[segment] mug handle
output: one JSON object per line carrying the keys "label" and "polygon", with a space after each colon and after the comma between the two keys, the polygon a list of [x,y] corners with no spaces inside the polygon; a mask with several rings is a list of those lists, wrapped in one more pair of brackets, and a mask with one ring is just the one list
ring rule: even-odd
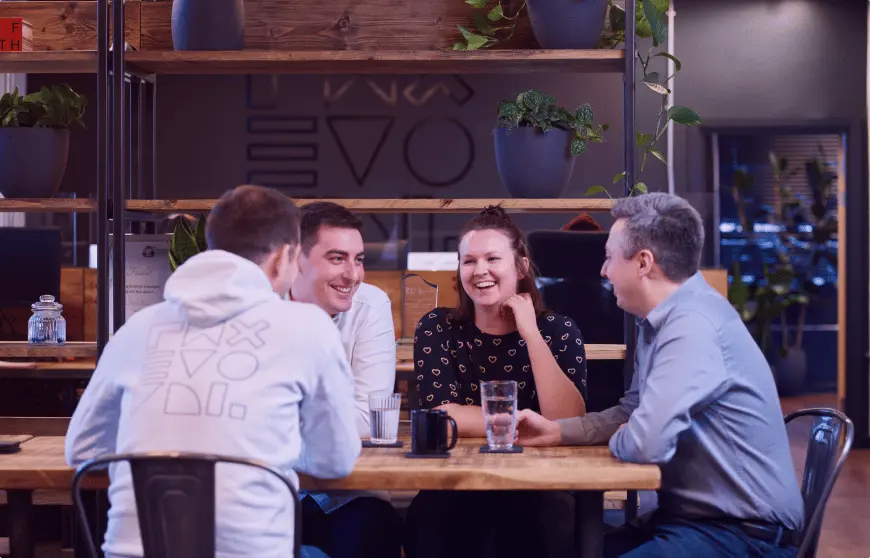
{"label": "mug handle", "polygon": [[452,437],[451,442],[447,450],[449,451],[453,449],[456,445],[458,440],[458,427],[456,422],[453,418],[448,415],[446,418],[452,426]]}

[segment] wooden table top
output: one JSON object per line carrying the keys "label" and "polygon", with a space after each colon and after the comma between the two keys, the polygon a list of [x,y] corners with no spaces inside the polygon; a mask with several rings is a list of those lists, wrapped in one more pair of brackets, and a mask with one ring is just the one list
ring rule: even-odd
{"label": "wooden table top", "polygon": [[[405,448],[365,448],[350,477],[338,480],[322,480],[300,475],[300,483],[303,489],[358,490],[513,490],[517,489],[556,490],[602,490],[657,489],[660,485],[660,472],[657,466],[623,463],[612,457],[607,447],[526,448],[522,454],[479,454],[479,448],[484,441],[475,439],[462,439],[447,459],[409,459],[404,456],[411,442],[404,436]],[[66,464],[64,457],[64,438],[60,436],[33,438],[22,443],[20,453],[0,455],[0,489],[40,489],[69,490],[73,472]],[[87,481],[86,486],[99,489],[107,486],[107,477],[103,476]]]}

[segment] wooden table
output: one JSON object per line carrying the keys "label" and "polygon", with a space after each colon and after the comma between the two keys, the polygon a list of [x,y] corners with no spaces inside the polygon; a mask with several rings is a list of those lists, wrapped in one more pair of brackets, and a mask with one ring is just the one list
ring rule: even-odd
{"label": "wooden table", "polygon": [[[300,485],[303,489],[318,490],[552,490],[577,492],[577,535],[582,544],[581,556],[601,556],[603,534],[603,493],[610,490],[652,490],[660,487],[660,472],[657,466],[624,463],[613,458],[606,447],[525,448],[524,453],[507,455],[478,453],[483,441],[478,439],[462,439],[447,459],[409,459],[404,456],[409,447],[409,441],[403,426],[404,448],[364,449],[351,475],[341,480],[323,480],[300,475]],[[16,557],[33,557],[33,543],[28,527],[33,490],[42,489],[68,490],[74,471],[65,464],[63,449],[64,437],[34,437],[22,443],[20,453],[0,455],[0,489],[8,490],[9,498],[11,556]],[[107,475],[87,479],[86,486],[91,489],[105,489],[108,485]]]}

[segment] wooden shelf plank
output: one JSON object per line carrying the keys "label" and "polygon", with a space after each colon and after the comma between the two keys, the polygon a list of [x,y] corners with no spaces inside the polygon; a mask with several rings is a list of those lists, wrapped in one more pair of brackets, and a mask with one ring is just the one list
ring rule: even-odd
{"label": "wooden shelf plank", "polygon": [[[591,198],[527,199],[503,198],[423,199],[399,199],[383,198],[373,199],[339,198],[335,199],[296,199],[298,204],[303,205],[319,201],[332,201],[362,213],[474,213],[489,205],[498,205],[508,211],[517,212],[538,212],[609,211],[613,205],[612,199]],[[63,213],[96,211],[96,201],[91,199],[73,199],[55,198],[41,199],[31,198],[27,199],[0,199],[0,212],[58,212]],[[174,200],[127,200],[127,210],[150,213],[209,212],[218,199],[178,199]]]}
{"label": "wooden shelf plank", "polygon": [[[611,209],[614,201],[607,199],[590,199],[586,198],[568,199],[524,199],[476,198],[454,199],[360,199],[347,198],[326,200],[314,199],[296,199],[298,204],[303,205],[319,201],[329,201],[343,205],[352,210],[363,213],[474,213],[489,205],[499,205],[507,211],[545,212],[604,211]],[[209,211],[216,203],[217,199],[187,199],[185,200],[130,200],[127,204],[127,210],[149,212],[195,212]]]}
{"label": "wooden shelf plank", "polygon": [[225,51],[149,51],[131,52],[125,57],[129,64],[144,72],[156,74],[485,74],[567,72],[600,72],[621,73],[624,68],[624,51],[607,49],[577,50],[553,50],[530,49],[516,50],[453,51],[449,50],[409,51],[285,51],[259,50]]}
{"label": "wooden shelf plank", "polygon": [[[626,353],[626,349],[625,345],[619,344],[587,344],[585,347],[587,360],[624,360]],[[398,366],[397,370],[402,372],[413,371],[413,344],[401,343],[397,345],[397,357]]]}
{"label": "wooden shelf plank", "polygon": [[92,199],[82,198],[78,199],[62,198],[47,198],[43,199],[37,198],[14,198],[10,199],[0,199],[0,212],[23,212],[27,213],[46,212],[92,212],[96,211],[96,201]]}
{"label": "wooden shelf plank", "polygon": [[32,345],[24,341],[0,341],[0,358],[55,358],[84,357],[95,358],[97,351],[96,343],[92,342],[68,342],[64,345],[56,346],[36,345]]}
{"label": "wooden shelf plank", "polygon": [[96,51],[85,51],[42,51],[20,52],[6,52],[0,53],[0,73],[26,73],[41,74],[56,73],[73,74],[96,73],[97,63]]}

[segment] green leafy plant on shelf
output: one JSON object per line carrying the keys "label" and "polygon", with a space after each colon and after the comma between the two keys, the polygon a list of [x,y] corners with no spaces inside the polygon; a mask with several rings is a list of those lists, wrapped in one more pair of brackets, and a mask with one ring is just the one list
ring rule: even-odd
{"label": "green leafy plant on shelf", "polygon": [[42,87],[39,91],[21,96],[17,88],[13,91],[4,94],[0,99],[0,127],[37,127],[62,129],[69,128],[74,124],[78,124],[84,127],[83,117],[87,106],[87,98],[74,91],[70,86],[63,84]]}
{"label": "green leafy plant on shelf", "polygon": [[573,112],[556,105],[556,98],[536,90],[530,90],[517,95],[516,99],[504,100],[499,103],[497,126],[511,130],[524,126],[536,128],[542,132],[547,132],[555,128],[560,128],[572,132],[571,153],[576,156],[585,153],[589,142],[603,143],[603,133],[609,128],[606,124],[594,126],[594,112],[589,104],[582,105]]}
{"label": "green leafy plant on shelf", "polygon": [[510,40],[515,33],[517,20],[525,8],[526,2],[524,1],[518,10],[512,15],[505,14],[500,0],[465,0],[467,4],[473,7],[472,16],[476,32],[470,30],[465,26],[457,25],[464,42],[456,42],[453,47],[454,50],[477,50],[483,48],[488,48],[502,42]]}
{"label": "green leafy plant on shelf", "polygon": [[[670,0],[637,0],[635,16],[636,37],[652,40],[653,45],[644,56],[639,50],[633,53],[643,70],[642,83],[652,92],[662,97],[655,130],[652,134],[635,130],[635,144],[643,153],[641,165],[638,175],[643,173],[648,157],[654,157],[667,166],[667,159],[657,145],[671,123],[689,126],[695,126],[703,123],[699,115],[688,107],[675,105],[668,108],[668,97],[672,93],[668,85],[683,66],[678,59],[666,51],[652,52],[666,42],[668,37],[667,14]],[[611,33],[602,37],[599,48],[614,48],[625,41],[626,17],[625,9],[609,1],[609,11],[608,15]],[[670,75],[650,69],[651,61],[656,58],[671,59],[674,63],[674,73]],[[636,181],[630,190],[629,195],[648,193],[648,187],[643,181]],[[610,193],[606,187],[601,185],[594,185],[587,190],[586,196],[604,193],[610,197]],[[613,185],[625,179],[625,171],[614,176]]]}
{"label": "green leafy plant on shelf", "polygon": [[205,236],[205,230],[206,220],[205,216],[201,216],[196,224],[195,229],[184,216],[177,218],[170,243],[169,258],[170,269],[173,272],[188,259],[208,249]]}

